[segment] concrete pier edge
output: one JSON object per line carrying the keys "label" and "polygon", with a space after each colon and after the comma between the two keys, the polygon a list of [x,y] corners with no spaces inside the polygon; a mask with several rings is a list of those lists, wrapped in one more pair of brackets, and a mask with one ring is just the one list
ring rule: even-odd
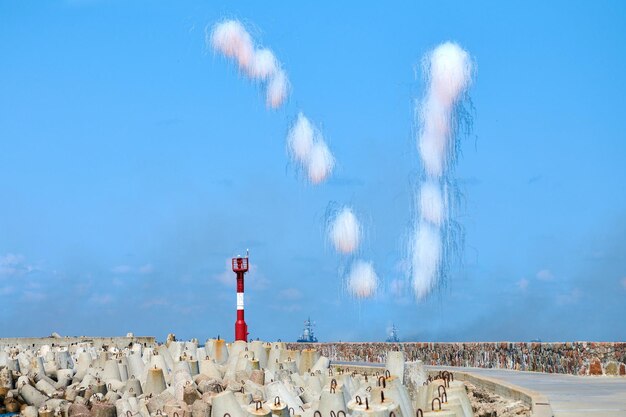
{"label": "concrete pier edge", "polygon": [[[531,407],[533,417],[553,417],[554,415],[550,402],[546,396],[538,392],[534,391],[497,379],[484,376],[478,376],[466,371],[450,371],[454,374],[454,379],[470,383],[474,385],[495,393],[504,397],[522,401]],[[434,376],[439,372],[437,371],[429,370],[429,375]]]}

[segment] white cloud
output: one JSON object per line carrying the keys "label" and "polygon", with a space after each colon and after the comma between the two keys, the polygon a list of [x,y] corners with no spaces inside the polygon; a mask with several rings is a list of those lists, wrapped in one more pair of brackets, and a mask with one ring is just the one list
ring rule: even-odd
{"label": "white cloud", "polygon": [[0,287],[0,296],[3,296],[13,294],[15,290],[14,287],[8,286],[4,287]]}
{"label": "white cloud", "polygon": [[280,298],[287,300],[297,300],[302,298],[302,294],[301,291],[295,288],[286,288],[288,289],[281,290],[279,293]]}
{"label": "white cloud", "polygon": [[298,304],[281,304],[279,305],[272,305],[270,308],[273,310],[286,313],[293,313],[299,311],[303,308]]}
{"label": "white cloud", "polygon": [[131,272],[133,268],[127,265],[120,265],[115,267],[111,269],[111,271],[116,274],[126,274]]}
{"label": "white cloud", "polygon": [[105,305],[109,304],[113,301],[113,297],[111,295],[107,294],[102,294],[104,295],[93,295],[93,296],[89,298],[88,302],[101,305]]}
{"label": "white cloud", "polygon": [[27,263],[26,259],[23,255],[17,254],[10,253],[0,256],[0,277],[13,277],[28,274],[32,272],[40,270],[40,268]]}
{"label": "white cloud", "polygon": [[47,295],[43,292],[39,291],[34,291],[26,290],[28,291],[24,291],[22,295],[22,299],[27,302],[40,302],[46,299]]}
{"label": "white cloud", "polygon": [[146,275],[150,274],[154,272],[154,267],[149,263],[142,266],[135,267],[128,265],[119,265],[112,268],[111,271],[115,274],[122,275],[131,274]]}
{"label": "white cloud", "polygon": [[212,277],[223,285],[229,287],[235,288],[236,284],[236,278],[235,274],[232,270],[232,261],[230,257],[225,260],[225,270],[218,274]]}
{"label": "white cloud", "polygon": [[406,280],[400,279],[395,279],[391,281],[390,286],[390,293],[394,296],[406,296],[409,290]]}
{"label": "white cloud", "polygon": [[522,278],[516,284],[518,288],[522,291],[526,291],[528,287],[529,283],[528,279]]}
{"label": "white cloud", "polygon": [[554,274],[548,269],[544,269],[537,272],[536,276],[539,280],[546,281],[550,281],[554,279]]}
{"label": "white cloud", "polygon": [[154,272],[154,268],[152,264],[146,264],[138,268],[138,272],[143,275],[152,274],[150,273]]}
{"label": "white cloud", "polygon": [[[256,290],[262,290],[268,288],[271,282],[258,270],[258,265],[249,262],[249,270],[245,275],[245,287]],[[219,282],[223,285],[230,288],[236,288],[236,276],[232,269],[232,258],[227,258],[225,261],[225,270],[222,272],[213,276],[213,279]]]}
{"label": "white cloud", "polygon": [[152,298],[145,301],[144,302],[141,307],[145,309],[147,308],[170,305],[169,304],[169,303],[165,298],[161,297],[154,297],[156,298]]}
{"label": "white cloud", "polygon": [[560,294],[556,296],[556,303],[559,305],[565,305],[574,304],[578,302],[582,297],[582,291],[577,288],[575,288],[568,293],[564,294]]}

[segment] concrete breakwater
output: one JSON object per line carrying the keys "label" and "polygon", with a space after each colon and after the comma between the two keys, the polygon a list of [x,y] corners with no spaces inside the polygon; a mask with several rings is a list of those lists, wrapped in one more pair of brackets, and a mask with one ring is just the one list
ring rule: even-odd
{"label": "concrete breakwater", "polygon": [[55,338],[55,344],[43,344],[37,348],[31,345],[17,344],[0,349],[0,412],[19,412],[24,417],[323,417],[338,417],[341,413],[348,417],[408,417],[416,415],[446,417],[473,417],[472,404],[463,381],[454,381],[452,373],[445,371],[429,378],[420,362],[407,363],[402,352],[388,352],[386,366],[382,368],[357,370],[350,367],[331,367],[329,359],[314,350],[287,349],[284,343],[265,343],[260,341],[227,343],[220,339],[208,339],[202,348],[196,340],[177,342],[173,336],[166,343],[148,347],[136,342],[120,348],[108,343],[96,348],[93,341],[63,345],[60,338]]}
{"label": "concrete breakwater", "polygon": [[378,363],[385,362],[387,351],[402,351],[408,360],[414,361],[419,360],[428,365],[492,368],[578,375],[595,375],[626,376],[626,342],[575,342],[553,343],[493,342],[459,343],[421,343],[417,342],[397,343],[346,343],[287,344],[288,348],[314,348],[324,355],[335,361],[366,362]]}
{"label": "concrete breakwater", "polygon": [[154,347],[156,343],[155,337],[146,336],[108,337],[97,337],[80,336],[76,337],[26,337],[0,338],[0,350],[6,348],[18,345],[34,348],[39,348],[46,345],[51,346],[67,346],[85,343],[99,349],[105,347],[114,347],[120,349],[137,344],[150,348]]}

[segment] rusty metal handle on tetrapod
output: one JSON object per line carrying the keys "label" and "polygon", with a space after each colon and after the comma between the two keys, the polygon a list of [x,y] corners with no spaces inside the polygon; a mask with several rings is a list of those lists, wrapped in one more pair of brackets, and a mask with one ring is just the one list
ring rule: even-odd
{"label": "rusty metal handle on tetrapod", "polygon": [[332,410],[330,412],[330,417],[337,417],[336,413]]}
{"label": "rusty metal handle on tetrapod", "polygon": [[255,411],[257,411],[261,409],[262,409],[263,405],[262,401],[256,401],[255,404]]}
{"label": "rusty metal handle on tetrapod", "polygon": [[274,404],[275,406],[279,406],[281,404],[279,396],[276,396],[274,399]]}
{"label": "rusty metal handle on tetrapod", "polygon": [[432,412],[433,411],[435,411],[434,406],[434,402],[436,401],[438,402],[439,410],[440,412],[441,410],[441,399],[437,397],[436,397],[432,400],[431,405]]}
{"label": "rusty metal handle on tetrapod", "polygon": [[424,417],[423,412],[424,411],[420,408],[418,408],[416,412],[416,417]]}
{"label": "rusty metal handle on tetrapod", "polygon": [[443,388],[443,393],[446,393],[446,387],[443,385],[439,385],[438,388],[438,396],[441,397],[442,393],[441,395],[441,391]]}
{"label": "rusty metal handle on tetrapod", "polygon": [[337,417],[339,417],[341,412],[342,414],[343,412],[343,417],[346,417],[346,415],[345,411],[341,410],[340,409],[337,413]]}
{"label": "rusty metal handle on tetrapod", "polygon": [[289,415],[292,416],[296,415],[295,414],[295,411],[293,407],[290,407],[288,411],[289,411]]}
{"label": "rusty metal handle on tetrapod", "polygon": [[388,370],[386,370],[384,374],[385,378],[390,378],[391,376],[390,371]]}
{"label": "rusty metal handle on tetrapod", "polygon": [[378,377],[377,384],[379,386],[383,386],[381,387],[386,388],[386,382],[384,377],[383,376],[379,376],[381,377]]}
{"label": "rusty metal handle on tetrapod", "polygon": [[446,392],[444,392],[443,395],[440,396],[443,403],[447,403],[448,401],[448,397]]}
{"label": "rusty metal handle on tetrapod", "polygon": [[361,397],[357,395],[355,398],[355,402],[359,405],[362,405],[362,401]]}

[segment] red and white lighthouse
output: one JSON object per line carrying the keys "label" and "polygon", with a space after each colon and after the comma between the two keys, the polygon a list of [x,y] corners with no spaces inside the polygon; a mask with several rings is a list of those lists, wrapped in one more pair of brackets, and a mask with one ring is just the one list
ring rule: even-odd
{"label": "red and white lighthouse", "polygon": [[245,258],[241,257],[232,258],[232,270],[236,273],[237,285],[237,319],[235,325],[235,340],[241,340],[247,342],[248,331],[247,330],[247,325],[244,318],[244,274],[249,270],[248,257],[247,255]]}

